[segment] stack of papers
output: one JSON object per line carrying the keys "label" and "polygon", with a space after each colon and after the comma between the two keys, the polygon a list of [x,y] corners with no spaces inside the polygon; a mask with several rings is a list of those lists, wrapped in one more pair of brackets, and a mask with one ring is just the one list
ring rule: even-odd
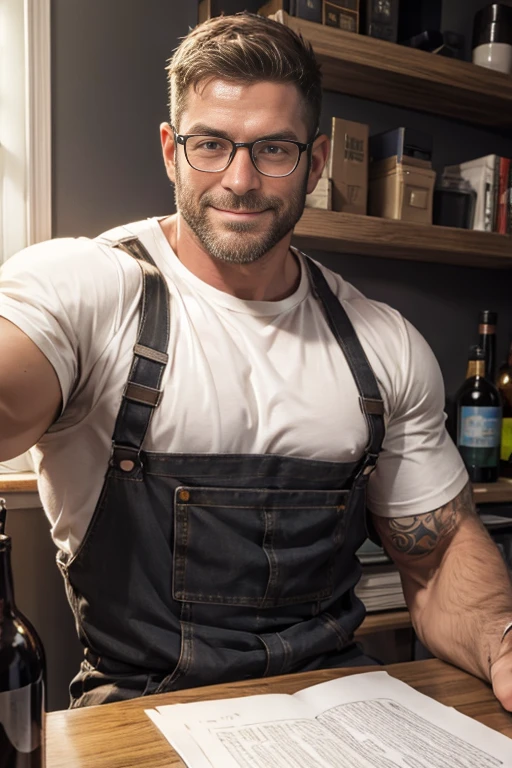
{"label": "stack of papers", "polygon": [[391,609],[404,608],[406,605],[399,573],[394,565],[377,565],[373,566],[364,566],[361,578],[355,589],[355,593],[364,604],[368,612]]}
{"label": "stack of papers", "polygon": [[165,706],[145,711],[189,768],[512,768],[512,740],[414,690],[404,683],[381,671],[345,677],[307,688],[293,695],[275,694]]}

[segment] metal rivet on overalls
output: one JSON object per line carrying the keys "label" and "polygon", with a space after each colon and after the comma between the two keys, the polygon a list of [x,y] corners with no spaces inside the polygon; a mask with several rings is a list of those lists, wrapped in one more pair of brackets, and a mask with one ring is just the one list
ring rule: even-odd
{"label": "metal rivet on overalls", "polygon": [[183,490],[179,492],[179,500],[185,502],[189,501],[190,497],[190,492],[185,490]]}
{"label": "metal rivet on overalls", "polygon": [[122,471],[126,472],[130,472],[134,469],[135,465],[134,461],[130,460],[124,460],[120,462],[119,467]]}

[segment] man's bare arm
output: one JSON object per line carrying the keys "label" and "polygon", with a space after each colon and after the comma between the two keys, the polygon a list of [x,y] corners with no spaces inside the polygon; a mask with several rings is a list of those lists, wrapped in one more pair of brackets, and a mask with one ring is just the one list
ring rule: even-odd
{"label": "man's bare arm", "polygon": [[35,444],[56,418],[61,409],[61,392],[57,376],[51,364],[34,343],[16,326],[4,318],[0,318],[0,461],[5,461],[23,453]]}
{"label": "man's bare arm", "polygon": [[512,587],[507,568],[496,546],[483,526],[475,510],[470,483],[458,496],[445,506],[430,513],[410,517],[389,519],[373,516],[373,521],[387,552],[399,567],[405,596],[416,632],[421,640],[435,655],[487,680],[491,679],[491,666],[499,654],[501,637],[506,624],[512,620]]}

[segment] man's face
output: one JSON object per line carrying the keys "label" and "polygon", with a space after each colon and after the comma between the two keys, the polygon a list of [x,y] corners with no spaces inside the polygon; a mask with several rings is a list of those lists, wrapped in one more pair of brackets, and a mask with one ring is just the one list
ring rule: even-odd
{"label": "man's face", "polygon": [[[227,170],[211,173],[194,170],[187,162],[182,145],[176,145],[170,158],[164,147],[169,175],[174,182],[177,209],[207,253],[222,261],[241,264],[251,263],[259,259],[290,233],[302,214],[308,189],[308,152],[302,154],[298,167],[292,174],[283,178],[273,178],[260,174],[253,164],[248,149],[240,147]],[[247,85],[212,79],[197,90],[190,89],[177,132],[181,134],[206,134],[230,139],[235,142],[248,142],[263,138],[290,139],[305,143],[309,140],[300,93],[294,85],[265,82]]]}

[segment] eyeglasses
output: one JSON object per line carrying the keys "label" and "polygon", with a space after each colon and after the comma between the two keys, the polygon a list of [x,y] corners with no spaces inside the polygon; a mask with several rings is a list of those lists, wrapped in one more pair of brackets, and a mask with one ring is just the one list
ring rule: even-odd
{"label": "eyeglasses", "polygon": [[262,139],[251,142],[234,142],[228,139],[209,135],[199,135],[195,134],[179,135],[173,129],[175,142],[183,146],[186,158],[190,166],[196,170],[211,173],[220,172],[226,170],[233,160],[239,148],[247,148],[254,166],[262,175],[278,178],[286,177],[296,170],[303,152],[308,151],[314,142],[303,143],[291,140],[272,140]]}

